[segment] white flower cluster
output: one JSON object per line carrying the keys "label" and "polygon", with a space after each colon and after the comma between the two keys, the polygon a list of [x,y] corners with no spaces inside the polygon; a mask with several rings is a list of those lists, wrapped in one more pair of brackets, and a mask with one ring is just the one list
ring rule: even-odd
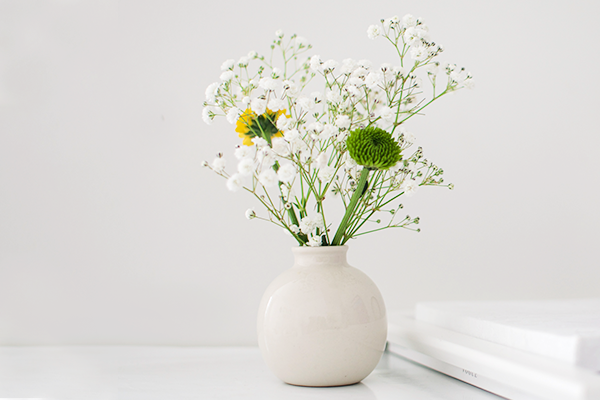
{"label": "white flower cluster", "polygon": [[[403,159],[389,170],[381,171],[370,180],[371,191],[363,196],[364,203],[355,223],[357,231],[373,212],[380,212],[385,196],[412,195],[422,185],[442,185],[442,170],[424,159],[420,148],[409,157],[406,150],[416,141],[414,135],[405,129],[403,123],[443,95],[474,84],[471,74],[453,64],[441,63],[436,60],[444,48],[430,40],[429,29],[421,20],[409,14],[402,18],[392,17],[367,28],[369,39],[388,38],[400,57],[398,63],[375,66],[368,60],[323,60],[319,55],[303,56],[312,47],[305,39],[295,35],[287,39],[282,31],[277,31],[271,49],[280,50],[283,56],[280,65],[275,65],[273,54],[268,58],[253,51],[235,61],[231,59],[221,63],[220,82],[215,82],[206,87],[203,119],[209,125],[217,115],[234,124],[244,144],[235,149],[236,171],[228,174],[224,156],[220,153],[211,164],[204,163],[227,180],[227,187],[232,191],[245,189],[255,195],[268,210],[269,220],[280,226],[295,237],[300,244],[315,246],[329,243],[330,224],[325,223],[324,200],[331,194],[341,197],[346,206],[354,194],[362,168],[347,154],[345,142],[348,135],[354,129],[375,125],[391,133],[402,149]],[[430,80],[432,90],[429,97],[423,87],[423,78]],[[321,77],[322,87],[313,87],[317,77]],[[252,209],[245,214],[249,218],[258,218]],[[400,226],[415,223],[418,219],[405,220]]]}
{"label": "white flower cluster", "polygon": [[391,40],[398,41],[409,47],[405,49],[409,54],[411,59],[415,61],[416,64],[427,65],[427,71],[430,76],[436,76],[440,71],[445,72],[449,76],[448,85],[448,89],[455,90],[463,87],[472,88],[474,84],[472,75],[463,69],[465,68],[457,69],[456,65],[447,63],[431,62],[431,60],[443,51],[443,47],[435,42],[431,41],[428,28],[421,18],[416,18],[409,13],[402,18],[394,17],[382,20],[381,26],[375,25],[371,25],[367,31],[368,37],[372,39],[381,36],[387,37]]}

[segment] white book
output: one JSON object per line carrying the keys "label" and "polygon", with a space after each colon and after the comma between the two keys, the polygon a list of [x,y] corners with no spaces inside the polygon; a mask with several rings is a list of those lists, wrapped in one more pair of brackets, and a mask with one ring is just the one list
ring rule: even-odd
{"label": "white book", "polygon": [[416,305],[415,319],[425,322],[471,336],[558,360],[600,372],[600,299],[578,299],[574,300],[485,301],[474,302],[468,301],[425,302]]}
{"label": "white book", "polygon": [[411,315],[391,313],[389,317],[388,351],[503,397],[514,400],[600,400],[600,374],[563,362],[494,343],[418,321]]}

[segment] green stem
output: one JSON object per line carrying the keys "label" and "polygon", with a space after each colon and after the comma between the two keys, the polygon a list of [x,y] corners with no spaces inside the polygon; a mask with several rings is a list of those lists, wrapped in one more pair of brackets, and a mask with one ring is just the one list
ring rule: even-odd
{"label": "green stem", "polygon": [[424,105],[414,112],[410,112],[410,115],[399,122],[395,121],[392,131],[392,134],[396,127],[400,125],[413,116],[417,114],[429,105],[434,101],[441,97],[448,92],[445,89],[443,92],[438,95],[434,97],[428,102]]}
{"label": "green stem", "polygon": [[[362,220],[361,216],[367,212],[370,207],[374,208],[367,219],[371,217],[380,208],[376,205],[370,204],[368,200],[363,202],[358,209],[355,209],[355,218],[351,220],[346,229],[347,232],[344,239],[341,244],[342,245],[350,239],[367,220]],[[379,180],[383,174],[383,171],[379,170],[371,177],[370,184],[371,188],[375,188],[379,187],[378,193],[376,197],[378,199],[383,198],[386,196],[380,197],[382,185],[379,182]]]}
{"label": "green stem", "polygon": [[[287,210],[290,221],[293,225],[300,226],[294,210],[293,205]],[[291,231],[286,224],[286,227],[302,247],[307,241],[306,235],[302,234],[296,234]],[[283,192],[281,188],[283,184],[281,181],[278,185],[281,196],[280,197],[281,203],[285,205],[286,201],[283,195]],[[273,170],[277,173],[280,167],[277,160],[273,166]]]}
{"label": "green stem", "polygon": [[331,244],[333,246],[340,245],[341,242],[346,230],[347,226],[349,220],[353,214],[357,204],[360,199],[366,191],[367,181],[368,176],[370,172],[370,169],[365,167],[361,172],[361,174],[357,188],[353,195],[343,218]]}

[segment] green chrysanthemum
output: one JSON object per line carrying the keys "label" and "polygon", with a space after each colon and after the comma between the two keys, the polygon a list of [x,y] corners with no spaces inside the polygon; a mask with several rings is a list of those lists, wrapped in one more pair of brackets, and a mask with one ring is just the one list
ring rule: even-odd
{"label": "green chrysanthemum", "polygon": [[346,142],[348,150],[350,155],[358,164],[370,169],[376,169],[385,170],[395,165],[401,158],[401,149],[390,133],[382,129],[374,127],[366,127],[368,128],[357,129],[351,132]]}

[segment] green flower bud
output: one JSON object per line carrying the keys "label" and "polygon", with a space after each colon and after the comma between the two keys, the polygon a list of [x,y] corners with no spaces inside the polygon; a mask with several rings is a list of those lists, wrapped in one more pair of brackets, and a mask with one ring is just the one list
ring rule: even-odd
{"label": "green flower bud", "polygon": [[391,134],[382,129],[374,127],[366,127],[368,128],[357,129],[351,132],[346,142],[347,147],[350,155],[358,164],[370,169],[376,169],[385,170],[395,165],[401,158],[401,149],[399,145],[393,138]]}

